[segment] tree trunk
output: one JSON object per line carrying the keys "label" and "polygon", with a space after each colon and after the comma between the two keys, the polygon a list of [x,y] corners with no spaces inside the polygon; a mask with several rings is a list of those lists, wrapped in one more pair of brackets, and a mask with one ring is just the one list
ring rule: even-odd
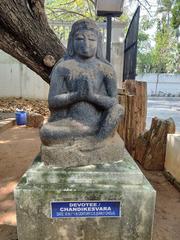
{"label": "tree trunk", "polygon": [[139,136],[136,142],[135,153],[135,160],[139,161],[140,164],[147,170],[163,170],[164,168],[165,156],[166,150],[167,134],[171,134],[175,133],[175,124],[172,118],[165,120],[157,119],[159,118],[155,117],[152,120],[151,126],[149,130]]}
{"label": "tree trunk", "polygon": [[146,124],[147,106],[147,84],[146,82],[131,80],[126,80],[123,84],[123,91],[119,93],[119,102],[124,106],[125,110],[124,118],[123,119],[120,124],[118,128],[118,132],[124,141],[126,147],[130,154],[134,157],[135,149],[136,142],[139,135],[144,132]]}
{"label": "tree trunk", "polygon": [[159,95],[157,93],[157,92],[159,81],[159,79],[160,73],[157,73],[156,85],[155,92],[155,96]]}
{"label": "tree trunk", "polygon": [[0,48],[4,51],[17,59],[21,62],[25,64],[32,70],[42,77],[45,81],[49,83],[49,75],[51,72],[53,65],[63,56],[65,48],[53,31],[50,27],[47,20],[44,8],[44,0],[0,0]]}

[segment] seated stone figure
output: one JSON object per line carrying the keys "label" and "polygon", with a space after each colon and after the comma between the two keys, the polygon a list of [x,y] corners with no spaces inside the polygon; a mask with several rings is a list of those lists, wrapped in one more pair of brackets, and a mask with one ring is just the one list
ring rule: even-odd
{"label": "seated stone figure", "polygon": [[40,135],[43,145],[50,145],[57,144],[71,138],[76,138],[89,136],[93,136],[98,140],[102,140],[113,134],[117,125],[123,114],[123,109],[121,105],[119,105],[116,97],[117,93],[116,79],[114,71],[111,65],[103,58],[102,49],[102,38],[97,26],[93,21],[84,19],[75,22],[70,33],[67,52],[64,58],[59,60],[52,72],[48,102],[51,115],[47,124],[42,127],[40,131]]}
{"label": "seated stone figure", "polygon": [[58,166],[63,168],[93,164],[107,163],[119,160],[123,155],[124,145],[118,134],[115,134],[117,124],[123,115],[123,110],[122,106],[118,104],[117,97],[116,77],[112,66],[103,58],[102,49],[102,38],[96,24],[90,20],[80,20],[73,25],[71,30],[66,54],[62,60],[61,58],[52,71],[49,95],[48,101],[51,114],[47,123],[40,129],[40,135],[42,143],[41,150],[41,157],[46,165]]}

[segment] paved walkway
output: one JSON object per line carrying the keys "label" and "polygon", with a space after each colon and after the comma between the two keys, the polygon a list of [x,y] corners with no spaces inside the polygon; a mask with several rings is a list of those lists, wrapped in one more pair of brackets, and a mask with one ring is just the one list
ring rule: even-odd
{"label": "paved walkway", "polygon": [[180,97],[178,98],[173,98],[167,97],[169,98],[159,97],[151,97],[148,99],[147,118],[147,124],[146,128],[149,129],[151,124],[152,118],[156,116],[161,119],[167,119],[171,117],[175,121],[176,127],[176,133],[180,133]]}

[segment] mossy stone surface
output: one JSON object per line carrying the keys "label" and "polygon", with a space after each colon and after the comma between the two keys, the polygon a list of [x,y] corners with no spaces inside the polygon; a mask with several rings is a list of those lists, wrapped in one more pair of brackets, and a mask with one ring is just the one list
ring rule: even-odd
{"label": "mossy stone surface", "polygon": [[[152,187],[145,178],[127,151],[123,161],[117,162],[112,164],[92,165],[76,168],[72,168],[66,169],[47,167],[41,162],[36,162],[25,174],[15,190],[15,197],[17,205],[18,239],[21,240],[109,240],[152,240],[152,230],[154,211],[156,193]],[[51,216],[50,202],[55,201],[102,201],[105,200],[110,201],[116,200],[121,202],[122,208],[122,217],[118,218],[90,218],[52,219]]]}

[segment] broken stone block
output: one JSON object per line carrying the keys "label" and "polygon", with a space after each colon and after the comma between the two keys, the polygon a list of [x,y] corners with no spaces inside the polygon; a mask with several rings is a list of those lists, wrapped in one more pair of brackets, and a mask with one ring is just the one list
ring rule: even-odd
{"label": "broken stone block", "polygon": [[28,113],[27,119],[27,123],[26,125],[30,127],[39,128],[43,125],[44,119],[44,118],[41,114],[35,113]]}

